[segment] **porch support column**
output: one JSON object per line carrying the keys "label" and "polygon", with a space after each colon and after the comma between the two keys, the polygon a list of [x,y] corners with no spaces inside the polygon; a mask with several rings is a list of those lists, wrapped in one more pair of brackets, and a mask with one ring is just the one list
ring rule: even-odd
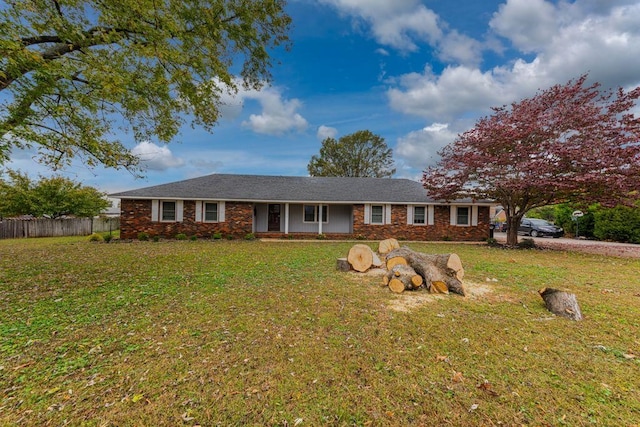
{"label": "porch support column", "polygon": [[323,205],[321,204],[319,205],[318,206],[318,210],[319,214],[318,215],[319,225],[318,230],[318,234],[322,234],[323,212]]}
{"label": "porch support column", "polygon": [[284,232],[286,236],[289,232],[289,203],[285,203],[285,227]]}

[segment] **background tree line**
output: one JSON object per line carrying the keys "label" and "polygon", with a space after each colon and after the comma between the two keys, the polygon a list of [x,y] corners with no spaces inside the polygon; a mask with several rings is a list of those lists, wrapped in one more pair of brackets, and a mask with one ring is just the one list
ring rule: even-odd
{"label": "background tree line", "polygon": [[8,179],[0,179],[0,217],[14,217],[24,215],[31,215],[37,217],[43,217],[58,218],[64,216],[87,217],[94,217],[112,205],[104,194],[92,187],[82,185],[64,177],[58,176],[46,178],[42,177],[36,181],[32,180],[29,176],[18,171],[6,171]]}
{"label": "background tree line", "polygon": [[[568,204],[553,205],[535,209],[527,213],[527,216],[552,221],[557,225],[563,227],[568,234],[597,239],[640,244],[640,203],[636,203],[634,207],[621,205],[610,208],[595,204],[585,208],[576,205]],[[572,218],[572,213],[580,208],[585,214],[576,221]]]}

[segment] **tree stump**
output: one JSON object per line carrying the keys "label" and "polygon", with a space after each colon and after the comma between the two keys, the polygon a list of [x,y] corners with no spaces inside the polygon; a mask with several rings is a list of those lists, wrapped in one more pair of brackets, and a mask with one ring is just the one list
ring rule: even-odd
{"label": "tree stump", "polygon": [[372,266],[373,262],[373,253],[372,249],[368,246],[363,244],[355,244],[349,251],[347,259],[353,269],[359,272],[365,272]]}
{"label": "tree stump", "polygon": [[582,314],[575,294],[570,293],[552,288],[543,288],[538,291],[545,303],[546,309],[557,315],[565,317],[575,321],[582,320]]}
{"label": "tree stump", "polygon": [[395,265],[402,262],[397,259],[401,258],[419,274],[424,278],[425,284],[431,291],[434,285],[439,294],[443,289],[442,284],[433,285],[434,282],[441,282],[445,284],[448,291],[465,296],[465,290],[461,280],[464,276],[464,270],[458,254],[427,254],[414,251],[406,247],[403,247],[393,250],[387,254],[387,268],[390,269],[390,261]]}
{"label": "tree stump", "polygon": [[348,258],[337,258],[336,263],[336,269],[340,271],[349,271],[351,270],[351,266],[347,259]]}

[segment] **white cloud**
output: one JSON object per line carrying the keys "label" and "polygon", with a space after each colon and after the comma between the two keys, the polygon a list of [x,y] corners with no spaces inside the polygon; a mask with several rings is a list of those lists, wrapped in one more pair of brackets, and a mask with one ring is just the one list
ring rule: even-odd
{"label": "white cloud", "polygon": [[[418,48],[414,40],[424,41],[433,43],[443,35],[439,23],[438,15],[423,5],[417,0],[321,0],[322,3],[330,4],[344,14],[363,21],[371,26],[371,31],[374,37],[380,44],[387,45],[402,51],[416,51]],[[361,23],[356,21],[355,26]]]}
{"label": "white cloud", "polygon": [[261,114],[253,114],[241,124],[257,133],[272,135],[281,135],[290,131],[304,131],[308,125],[307,121],[297,111],[303,104],[297,99],[284,99],[280,88],[269,86],[265,86],[259,90],[245,89],[241,81],[238,77],[235,82],[238,91],[230,90],[223,82],[216,82],[216,86],[220,89],[220,110],[221,118],[228,119],[236,119],[242,112],[247,100],[257,100],[262,109]]}
{"label": "white cloud", "polygon": [[412,168],[424,169],[428,166],[435,164],[439,157],[437,153],[445,146],[455,140],[457,134],[449,129],[449,125],[441,123],[435,123],[420,130],[411,132],[405,136],[398,139],[394,153],[395,157],[404,164]]}
{"label": "white cloud", "polygon": [[324,140],[328,138],[335,138],[338,132],[336,128],[320,125],[317,131],[317,138],[321,140]]}
{"label": "white cloud", "polygon": [[438,57],[445,62],[454,62],[466,65],[477,65],[481,63],[482,59],[482,55],[483,44],[472,38],[453,30],[446,34],[440,42],[438,46]]}
{"label": "white cloud", "polygon": [[499,7],[499,11],[495,13],[489,25],[500,35],[508,39],[518,48],[524,52],[532,52],[540,50],[550,43],[557,31],[556,10],[552,4],[544,0],[509,0]]}
{"label": "white cloud", "polygon": [[297,111],[303,104],[297,99],[284,100],[279,90],[275,88],[265,88],[258,92],[254,91],[250,92],[246,92],[245,97],[257,100],[261,104],[262,110],[262,114],[254,114],[250,115],[249,119],[243,122],[243,126],[251,128],[254,132],[263,134],[274,135],[281,135],[287,132],[294,130],[301,132],[308,128],[308,123]]}
{"label": "white cloud", "polygon": [[500,86],[491,72],[483,73],[477,69],[461,66],[445,68],[440,76],[435,75],[430,68],[426,68],[423,74],[415,73],[406,74],[399,79],[398,87],[391,88],[387,93],[392,108],[405,113],[424,117],[430,120],[443,120],[447,121],[458,115],[479,110],[487,110],[491,105],[503,104]]}
{"label": "white cloud", "polygon": [[[557,18],[560,25],[547,40],[547,44],[541,43],[545,36],[539,35],[534,28],[519,43],[525,50],[535,47],[540,50],[534,59],[515,59],[511,63],[486,70],[464,65],[447,67],[438,76],[427,66],[423,73],[409,73],[387,81],[392,82],[387,94],[391,107],[406,114],[416,115],[432,121],[450,121],[456,117],[472,115],[476,117],[491,113],[490,107],[501,106],[533,95],[536,91],[558,83],[562,84],[585,73],[589,74],[590,80],[601,82],[604,88],[621,86],[634,87],[640,84],[640,3],[598,10],[607,14],[594,15],[584,2],[577,0],[570,8],[564,3],[557,5],[555,12],[563,15]],[[520,6],[520,0],[510,0],[499,13],[503,13],[499,18],[494,16],[494,22],[501,21],[502,28],[508,28],[504,11],[508,7]],[[521,16],[514,12],[513,32]],[[546,22],[547,15],[546,11],[543,17],[536,15],[537,22]]]}
{"label": "white cloud", "polygon": [[134,155],[138,156],[143,166],[150,170],[155,170],[160,171],[172,168],[183,166],[185,162],[182,158],[175,157],[167,146],[159,146],[151,142],[145,141],[135,146],[131,151]]}
{"label": "white cloud", "polygon": [[223,92],[220,97],[220,101],[219,110],[221,119],[228,119],[232,120],[238,117],[242,112],[244,105],[244,100],[242,96],[233,95],[227,92]]}

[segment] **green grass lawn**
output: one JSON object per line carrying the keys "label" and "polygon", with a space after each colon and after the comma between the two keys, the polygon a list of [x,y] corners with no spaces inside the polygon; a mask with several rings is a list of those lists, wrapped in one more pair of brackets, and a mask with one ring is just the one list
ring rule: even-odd
{"label": "green grass lawn", "polygon": [[[380,286],[380,276],[335,271],[335,259],[346,255],[353,242],[174,241],[95,244],[84,238],[0,240],[0,425],[184,426],[451,425],[570,425],[635,426],[640,420],[640,260],[541,250],[506,250],[475,245],[407,243],[412,249],[432,253],[458,252],[466,268],[467,299],[454,294],[436,298],[419,291],[397,295]],[[545,286],[566,289],[576,294],[585,319],[577,323],[547,313],[537,290]]]}

